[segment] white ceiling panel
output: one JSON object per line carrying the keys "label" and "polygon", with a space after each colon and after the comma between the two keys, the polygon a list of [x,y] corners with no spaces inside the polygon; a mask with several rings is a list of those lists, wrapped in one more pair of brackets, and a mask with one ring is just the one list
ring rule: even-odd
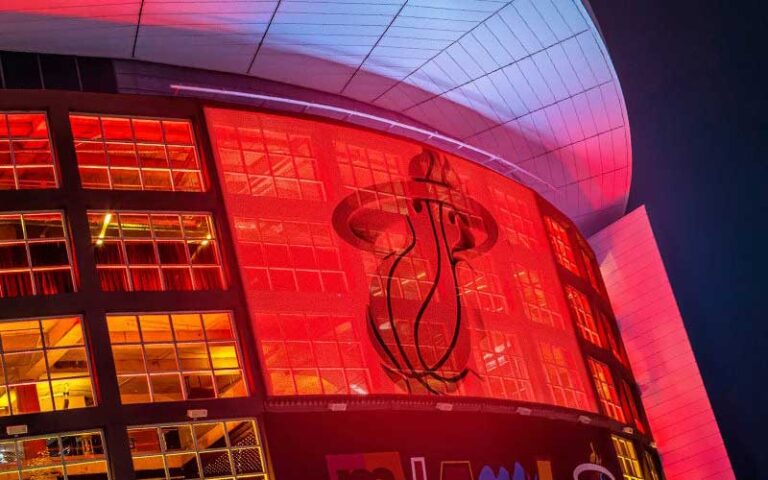
{"label": "white ceiling panel", "polygon": [[[409,117],[443,133],[449,134],[530,170],[554,187],[533,181],[531,185],[586,227],[599,226],[624,211],[631,173],[629,130],[620,87],[599,31],[580,0],[204,0],[5,0],[0,5],[0,49],[98,56],[139,60],[241,74],[308,88],[365,102]],[[514,169],[499,161],[494,167],[510,175]]]}

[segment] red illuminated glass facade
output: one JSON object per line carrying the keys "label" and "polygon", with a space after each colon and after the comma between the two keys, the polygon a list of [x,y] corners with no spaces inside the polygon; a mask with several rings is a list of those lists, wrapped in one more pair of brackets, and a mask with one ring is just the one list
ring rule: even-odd
{"label": "red illuminated glass facade", "polygon": [[[305,118],[209,107],[200,102],[174,98],[134,105],[132,100],[79,95],[55,100],[45,113],[7,112],[6,123],[16,121],[8,138],[14,190],[0,193],[6,203],[0,220],[0,423],[30,427],[0,446],[0,477],[64,476],[72,480],[94,478],[175,478],[342,479],[383,468],[399,480],[469,475],[482,479],[484,465],[505,465],[512,450],[521,456],[506,467],[545,480],[568,477],[595,454],[609,472],[621,473],[621,456],[634,449],[642,473],[652,472],[645,419],[594,255],[571,221],[529,188],[469,161],[410,141],[354,127]],[[13,141],[39,138],[48,137],[34,166],[51,170],[55,182],[28,184]],[[469,440],[446,449],[434,440],[460,434]],[[623,441],[619,455],[611,434]]]}
{"label": "red illuminated glass facade", "polygon": [[578,334],[599,347],[604,345],[586,295],[576,311],[559,266],[578,275],[581,270],[564,220],[557,219],[529,189],[460,158],[426,149],[415,143],[361,130],[303,119],[210,108],[206,113],[223,187],[269,395],[446,393],[451,395],[522,400],[597,411],[597,399]]}

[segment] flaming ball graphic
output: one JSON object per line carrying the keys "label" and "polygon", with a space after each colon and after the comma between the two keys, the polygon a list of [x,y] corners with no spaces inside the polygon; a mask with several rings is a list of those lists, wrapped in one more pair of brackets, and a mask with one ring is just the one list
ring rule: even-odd
{"label": "flaming ball graphic", "polygon": [[[444,156],[432,150],[426,149],[411,159],[409,166],[410,180],[378,184],[366,187],[366,191],[389,192],[407,200],[399,208],[385,209],[369,207],[375,196],[363,201],[360,195],[352,194],[340,202],[333,212],[333,225],[341,237],[353,246],[373,253],[379,260],[377,272],[383,283],[372,284],[367,313],[368,334],[382,360],[382,367],[393,381],[409,392],[422,391],[434,394],[452,393],[469,373],[470,344],[468,324],[469,312],[464,303],[456,268],[463,263],[471,269],[471,259],[485,253],[496,243],[498,236],[497,224],[487,209],[460,191],[458,177]],[[428,287],[417,302],[399,301],[395,296],[395,284],[417,251],[427,253],[432,266],[431,278],[424,279]],[[380,237],[389,231],[398,231],[405,240],[402,244],[393,247],[390,242],[382,242]],[[447,334],[438,341],[424,332],[428,323],[440,325]],[[438,303],[438,292],[443,293]]]}

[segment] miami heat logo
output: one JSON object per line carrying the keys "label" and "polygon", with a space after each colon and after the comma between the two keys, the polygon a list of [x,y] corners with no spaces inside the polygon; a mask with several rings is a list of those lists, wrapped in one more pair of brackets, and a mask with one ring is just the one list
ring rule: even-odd
{"label": "miami heat logo", "polygon": [[[383,361],[382,366],[393,381],[410,392],[415,390],[438,394],[453,392],[469,373],[470,345],[468,322],[469,311],[465,306],[457,268],[463,265],[471,270],[471,259],[486,252],[496,243],[498,235],[497,224],[487,209],[461,192],[458,177],[444,157],[436,152],[425,149],[422,153],[412,158],[409,165],[410,180],[371,185],[362,190],[369,192],[381,192],[400,200],[386,208],[375,193],[368,195],[353,194],[345,198],[333,212],[333,225],[341,237],[353,246],[373,253],[379,262],[376,274],[381,282],[372,283],[367,313],[368,334]],[[409,276],[413,258],[418,253],[427,256],[432,268],[420,283],[427,286],[416,301],[404,301],[397,297],[399,291],[398,280]],[[393,232],[403,240],[398,245],[384,239]],[[435,329],[447,333],[435,335]]]}

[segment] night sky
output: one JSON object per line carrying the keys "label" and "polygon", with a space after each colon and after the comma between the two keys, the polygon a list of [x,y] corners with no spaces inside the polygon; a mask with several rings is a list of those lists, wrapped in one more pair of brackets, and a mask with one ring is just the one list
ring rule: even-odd
{"label": "night sky", "polygon": [[768,240],[768,174],[767,67],[768,8],[736,1],[638,0],[590,0],[620,79],[628,110],[633,150],[633,176],[629,210],[645,204],[734,468],[739,479],[768,479],[768,321],[768,284],[766,280]]}

